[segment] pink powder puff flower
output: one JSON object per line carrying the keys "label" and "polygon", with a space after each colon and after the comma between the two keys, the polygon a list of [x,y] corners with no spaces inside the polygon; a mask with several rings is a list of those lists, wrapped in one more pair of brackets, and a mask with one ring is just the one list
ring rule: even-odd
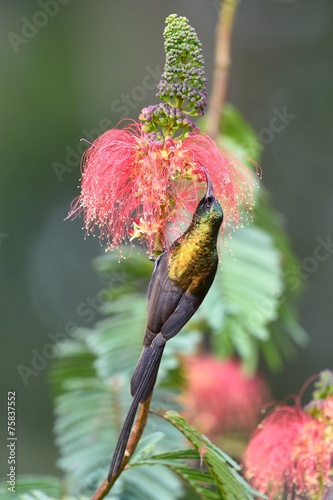
{"label": "pink powder puff flower", "polygon": [[243,457],[245,477],[255,489],[262,493],[266,494],[272,499],[325,499],[332,484],[333,437],[331,421],[329,426],[314,418],[299,407],[281,406],[274,410],[258,427],[250,441]]}
{"label": "pink powder puff flower", "polygon": [[258,375],[245,374],[238,360],[232,360],[224,361],[217,359],[210,355],[199,355],[185,359],[185,373],[187,381],[187,388],[183,397],[184,409],[184,414],[191,424],[200,429],[200,431],[212,438],[222,433],[236,431],[251,431],[258,422],[261,409],[270,396],[270,392],[264,380]]}
{"label": "pink powder puff flower", "polygon": [[105,239],[109,250],[118,247],[129,238],[144,238],[150,253],[161,251],[166,244],[171,225],[176,225],[172,238],[180,234],[184,212],[193,212],[199,200],[199,184],[205,181],[204,169],[206,169],[213,183],[215,195],[223,206],[226,225],[238,225],[241,221],[239,208],[241,204],[251,211],[253,205],[254,175],[229,154],[223,154],[214,141],[204,134],[191,133],[184,139],[166,137],[164,141],[154,140],[142,130],[142,124],[134,123],[124,128],[108,130],[97,139],[86,152],[82,172],[81,193],[71,206],[69,217],[74,217],[83,211],[85,227],[88,233],[93,232],[95,227],[99,227],[100,237]]}
{"label": "pink powder puff flower", "polygon": [[332,427],[328,427],[322,422],[312,418],[311,421],[305,422],[295,440],[292,452],[292,456],[295,466],[295,476],[294,480],[297,494],[307,498],[324,498],[325,492],[332,483],[333,440]]}
{"label": "pink powder puff flower", "polygon": [[319,416],[319,419],[325,421],[323,422],[329,423],[332,427],[332,432],[333,430],[333,396],[332,396],[330,397],[329,397],[323,401],[322,410],[322,415],[321,419]]}

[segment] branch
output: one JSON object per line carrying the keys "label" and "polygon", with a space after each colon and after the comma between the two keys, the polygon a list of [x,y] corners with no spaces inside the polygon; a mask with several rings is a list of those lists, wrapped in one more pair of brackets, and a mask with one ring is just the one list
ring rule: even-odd
{"label": "branch", "polygon": [[218,136],[221,112],[225,99],[226,94],[229,69],[231,61],[230,52],[232,31],[238,0],[222,0],[216,32],[215,59],[211,97],[210,95],[206,124],[206,129],[207,133],[212,139],[216,140]]}
{"label": "branch", "polygon": [[102,482],[94,494],[91,498],[91,500],[99,500],[103,499],[107,495],[118,478],[121,474],[124,469],[131,458],[138,444],[146,425],[148,416],[151,397],[144,403],[140,404],[138,414],[135,422],[132,429],[131,433],[121,465],[118,472],[112,476],[110,483],[107,478]]}

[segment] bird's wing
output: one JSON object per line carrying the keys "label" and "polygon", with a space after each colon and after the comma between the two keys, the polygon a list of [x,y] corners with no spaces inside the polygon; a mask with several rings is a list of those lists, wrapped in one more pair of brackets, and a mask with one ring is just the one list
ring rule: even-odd
{"label": "bird's wing", "polygon": [[168,261],[167,254],[162,254],[157,260],[155,264],[155,268],[152,276],[148,291],[147,329],[144,339],[144,345],[150,345],[154,337],[160,332],[163,325],[174,312],[175,311],[182,296],[183,292],[170,280],[169,275]]}
{"label": "bird's wing", "polygon": [[200,305],[203,299],[203,296],[195,296],[185,292],[182,296],[175,310],[174,311],[165,322],[161,328],[161,332],[164,338],[168,340],[176,335],[190,319],[196,311]]}
{"label": "bird's wing", "polygon": [[[216,268],[214,272],[202,278],[200,288],[200,294],[193,294],[186,290],[181,297],[174,312],[168,318],[164,323],[161,329],[161,333],[166,340],[168,340],[177,334],[195,313],[199,307],[211,286],[215,276]],[[216,266],[217,268],[217,261]]]}
{"label": "bird's wing", "polygon": [[145,346],[151,345],[151,343],[158,333],[161,332],[164,338],[168,340],[177,334],[195,313],[209,289],[214,279],[215,272],[202,277],[200,294],[193,294],[186,290],[181,290],[169,277],[168,255],[164,252],[156,261],[148,292],[148,303],[147,326],[144,341]]}

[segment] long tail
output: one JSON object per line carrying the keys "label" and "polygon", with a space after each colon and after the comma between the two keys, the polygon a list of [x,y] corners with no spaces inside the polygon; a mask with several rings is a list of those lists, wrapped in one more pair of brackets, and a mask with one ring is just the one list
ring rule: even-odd
{"label": "long tail", "polygon": [[152,392],[155,384],[159,368],[165,345],[165,344],[158,348],[144,347],[132,376],[131,381],[131,394],[134,398],[140,392],[140,402],[143,403],[148,399]]}
{"label": "long tail", "polygon": [[147,401],[153,390],[155,384],[160,363],[164,349],[164,345],[158,348],[144,347],[136,368],[133,374],[131,382],[131,392],[133,399],[118,439],[108,474],[108,481],[110,482],[112,476],[117,473],[121,465],[129,438],[139,403],[143,403]]}

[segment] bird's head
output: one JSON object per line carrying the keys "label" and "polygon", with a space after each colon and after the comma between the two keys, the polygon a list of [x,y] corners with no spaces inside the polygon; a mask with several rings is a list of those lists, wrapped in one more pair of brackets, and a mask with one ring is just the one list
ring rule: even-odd
{"label": "bird's head", "polygon": [[205,196],[201,199],[198,205],[195,213],[195,217],[196,223],[203,223],[207,222],[211,223],[215,227],[220,227],[222,223],[223,219],[223,211],[221,206],[217,199],[215,198],[213,189],[213,185],[209,175],[205,167],[203,166],[204,171],[206,176],[207,184],[207,188]]}

